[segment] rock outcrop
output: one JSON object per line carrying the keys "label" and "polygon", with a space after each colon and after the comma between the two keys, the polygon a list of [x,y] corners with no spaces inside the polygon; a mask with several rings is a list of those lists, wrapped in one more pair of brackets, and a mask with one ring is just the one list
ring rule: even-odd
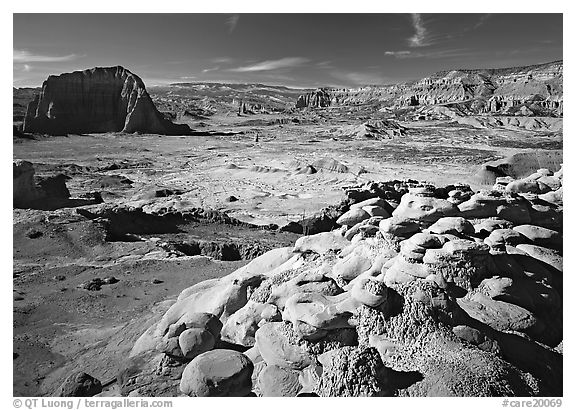
{"label": "rock outcrop", "polygon": [[102,391],[102,386],[100,381],[92,376],[81,371],[77,371],[69,375],[63,383],[58,389],[54,395],[58,397],[89,397],[94,396]]}
{"label": "rock outcrop", "polygon": [[371,120],[359,125],[348,125],[340,127],[335,133],[335,136],[340,137],[347,137],[357,139],[390,139],[394,137],[407,135],[407,128],[392,120]]}
{"label": "rock outcrop", "polygon": [[21,160],[13,160],[13,205],[15,208],[52,209],[97,204],[102,202],[102,198],[99,192],[91,192],[87,194],[82,198],[72,198],[66,184],[68,177],[62,174],[35,176],[35,170],[33,164],[27,161]]}
{"label": "rock outcrop", "polygon": [[34,175],[35,171],[32,163],[21,160],[17,160],[13,162],[13,205],[16,207],[24,207],[42,198],[43,194],[39,189],[34,182]]}
{"label": "rock outcrop", "polygon": [[[513,192],[498,188],[474,193],[462,185],[438,188],[413,181],[394,181],[349,188],[337,222],[339,229],[299,238],[294,247],[273,250],[225,277],[202,282],[184,290],[166,314],[142,336],[130,353],[134,358],[154,352],[179,360],[182,371],[180,390],[189,395],[270,396],[562,396],[562,355],[557,347],[562,343],[562,201],[548,202],[534,194],[528,184],[518,184]],[[542,169],[532,178],[555,178],[548,193],[562,191],[562,173]],[[212,330],[192,317],[203,317],[223,326]],[[160,387],[174,382],[160,374],[151,383]],[[208,344],[196,335],[210,331],[214,337]],[[224,341],[245,354],[219,348]],[[202,347],[189,356],[183,353],[189,346]],[[192,344],[182,340],[190,332]]]}
{"label": "rock outcrop", "polygon": [[[500,160],[492,161],[482,165],[474,176],[474,182],[481,185],[492,185],[496,183],[498,178],[505,177],[511,177],[510,183],[515,179],[528,178],[533,181],[545,177],[544,181],[553,186],[556,191],[559,180],[551,173],[561,171],[563,160],[563,150],[537,150],[535,151],[528,151],[515,154]],[[541,169],[546,169],[550,171],[550,175],[542,175],[537,172]]]}
{"label": "rock outcrop", "polygon": [[330,106],[331,102],[330,100],[330,96],[326,89],[321,88],[311,92],[299,96],[296,103],[296,108],[315,107],[315,108],[326,107]]}
{"label": "rock outcrop", "polygon": [[53,76],[44,81],[41,92],[28,106],[23,127],[24,132],[58,135],[74,133],[100,133],[104,132],[149,133],[169,135],[187,134],[191,132],[187,125],[174,124],[163,117],[154,105],[141,79],[122,66],[104,68],[100,67]]}

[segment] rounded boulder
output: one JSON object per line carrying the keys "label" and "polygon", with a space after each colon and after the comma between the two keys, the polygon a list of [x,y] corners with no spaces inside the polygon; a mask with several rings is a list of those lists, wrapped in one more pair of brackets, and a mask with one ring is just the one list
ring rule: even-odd
{"label": "rounded boulder", "polygon": [[254,366],[250,359],[243,354],[232,350],[224,349],[216,349],[199,355],[192,360],[183,371],[179,389],[185,394],[189,396],[202,397],[238,397],[248,395],[252,389],[252,382],[251,378]]}
{"label": "rounded boulder", "polygon": [[356,209],[351,209],[338,218],[336,223],[342,226],[344,225],[351,226],[355,225],[360,222],[373,216],[361,208],[354,208]]}
{"label": "rounded boulder", "polygon": [[188,359],[192,359],[197,356],[212,349],[215,344],[215,338],[208,330],[197,328],[192,328],[184,331],[179,335],[178,340],[180,348],[184,357]]}

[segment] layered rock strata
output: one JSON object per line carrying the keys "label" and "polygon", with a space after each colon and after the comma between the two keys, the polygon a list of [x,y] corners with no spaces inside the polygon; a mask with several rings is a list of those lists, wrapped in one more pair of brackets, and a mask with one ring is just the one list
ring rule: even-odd
{"label": "layered rock strata", "polygon": [[484,113],[512,115],[550,115],[561,116],[563,112],[563,61],[557,61],[549,63],[531,66],[497,69],[464,69],[439,72],[416,81],[384,86],[368,86],[356,88],[324,88],[299,96],[295,108],[339,106],[351,106],[374,102],[397,107],[407,107],[428,106],[453,103],[465,103],[466,109],[475,114]]}
{"label": "layered rock strata", "polygon": [[44,81],[40,94],[28,105],[23,128],[24,132],[59,135],[73,133],[97,133],[110,132],[171,134],[187,134],[191,131],[187,125],[174,124],[163,117],[154,105],[141,78],[122,67],[96,68],[53,76]]}

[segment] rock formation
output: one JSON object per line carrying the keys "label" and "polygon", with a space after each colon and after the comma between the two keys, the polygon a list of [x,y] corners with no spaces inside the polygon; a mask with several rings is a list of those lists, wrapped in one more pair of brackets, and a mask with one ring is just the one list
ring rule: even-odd
{"label": "rock formation", "polygon": [[[547,169],[551,172],[561,172],[563,160],[563,150],[538,150],[518,153],[500,160],[492,161],[482,165],[478,171],[474,176],[474,182],[483,185],[492,185],[496,183],[498,178],[509,177],[512,179],[526,178],[535,173],[541,169]],[[553,190],[557,189],[558,180],[547,178],[546,182],[552,185]],[[534,180],[548,175],[537,175],[537,178],[530,178]]]}
{"label": "rock formation", "polygon": [[174,124],[162,116],[155,107],[140,78],[123,67],[96,68],[53,76],[44,81],[41,92],[28,106],[23,127],[24,132],[52,134],[117,132],[134,133],[152,133],[170,135],[187,134],[191,131],[187,125]]}
{"label": "rock formation", "polygon": [[77,371],[69,375],[68,377],[58,389],[55,395],[58,397],[89,397],[94,396],[102,391],[102,386],[100,381],[92,376],[81,371]]}
{"label": "rock formation", "polygon": [[13,205],[15,208],[54,209],[76,206],[96,204],[102,202],[102,198],[98,192],[92,192],[87,194],[82,198],[70,199],[71,195],[66,185],[66,180],[69,178],[63,174],[35,176],[35,170],[33,164],[27,161],[21,160],[13,160]]}
{"label": "rock formation", "polygon": [[14,207],[22,207],[39,200],[43,196],[41,192],[34,182],[34,169],[31,162],[20,160],[13,161],[13,203]]}
{"label": "rock formation", "polygon": [[[132,378],[146,377],[146,386],[133,387],[130,394],[145,395],[169,384],[175,389],[181,373],[180,392],[192,396],[286,396],[307,395],[330,396],[562,396],[562,355],[556,348],[563,340],[562,317],[562,173],[540,169],[536,174],[474,193],[469,187],[460,185],[438,188],[413,181],[371,183],[348,189],[346,204],[337,220],[338,230],[300,237],[293,247],[274,249],[227,276],[195,284],[181,292],[176,303],[134,344],[128,364],[148,354],[157,357]],[[155,363],[170,361],[171,371],[150,376]]]}
{"label": "rock formation", "polygon": [[313,107],[317,108],[322,107],[327,107],[331,105],[330,99],[330,95],[326,89],[320,88],[312,92],[305,94],[299,96],[296,103],[296,108]]}
{"label": "rock formation", "polygon": [[401,125],[397,121],[389,120],[370,120],[358,125],[348,125],[342,126],[333,134],[336,136],[348,137],[356,139],[390,139],[394,137],[406,135],[407,128]]}
{"label": "rock formation", "polygon": [[439,72],[416,81],[384,86],[369,86],[349,89],[325,88],[299,96],[296,103],[296,108],[358,105],[373,102],[400,107],[412,107],[454,103],[462,103],[465,109],[473,114],[485,113],[513,115],[563,116],[563,61],[557,61],[538,65],[499,69],[465,69]]}

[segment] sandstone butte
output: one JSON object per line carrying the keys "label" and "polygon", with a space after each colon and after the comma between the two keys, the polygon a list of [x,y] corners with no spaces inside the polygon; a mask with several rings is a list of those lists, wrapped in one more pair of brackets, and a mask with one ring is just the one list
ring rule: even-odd
{"label": "sandstone butte", "polygon": [[24,132],[58,135],[73,133],[101,133],[105,132],[146,133],[169,135],[189,134],[191,130],[187,125],[175,124],[165,118],[156,108],[149,95],[141,78],[121,66],[114,67],[100,67],[48,77],[43,83],[41,93],[28,105],[24,123]]}

